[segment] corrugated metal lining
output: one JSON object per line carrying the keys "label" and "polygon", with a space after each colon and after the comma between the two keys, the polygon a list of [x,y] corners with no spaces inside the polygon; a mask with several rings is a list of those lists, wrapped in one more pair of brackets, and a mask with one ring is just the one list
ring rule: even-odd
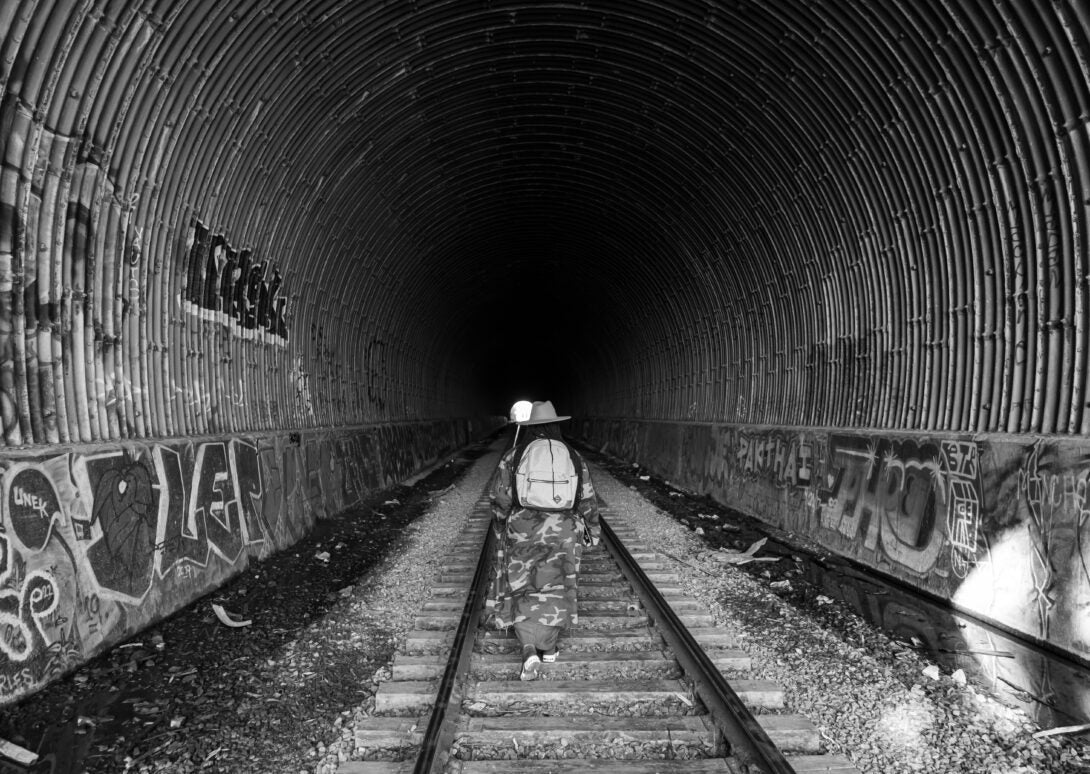
{"label": "corrugated metal lining", "polygon": [[[292,428],[504,411],[515,390],[544,385],[567,413],[898,429],[1080,433],[1090,430],[1087,384],[1088,12],[1082,3],[737,0],[733,2],[399,2],[264,0],[10,0],[0,5],[0,159],[0,416],[8,446]],[[526,315],[543,302],[550,314]]]}

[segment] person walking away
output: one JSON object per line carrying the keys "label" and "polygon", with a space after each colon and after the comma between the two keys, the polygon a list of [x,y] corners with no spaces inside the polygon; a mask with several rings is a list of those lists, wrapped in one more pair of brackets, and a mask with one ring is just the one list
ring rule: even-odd
{"label": "person walking away", "polygon": [[513,627],[521,647],[521,680],[537,679],[543,664],[555,662],[559,652],[557,645],[560,634],[577,621],[578,572],[584,545],[597,545],[601,535],[598,505],[588,467],[583,459],[563,439],[558,423],[571,417],[558,416],[551,401],[535,401],[528,419],[516,423],[515,443],[502,457],[490,485],[490,500],[497,537],[497,548],[485,614],[498,629]]}

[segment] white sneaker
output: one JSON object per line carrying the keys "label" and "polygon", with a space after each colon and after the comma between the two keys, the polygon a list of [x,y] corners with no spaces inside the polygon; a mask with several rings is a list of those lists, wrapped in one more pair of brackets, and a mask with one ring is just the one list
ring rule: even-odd
{"label": "white sneaker", "polygon": [[559,648],[549,653],[544,653],[541,658],[542,662],[547,664],[556,663],[559,653]]}
{"label": "white sneaker", "polygon": [[539,676],[541,668],[541,659],[536,655],[531,655],[524,661],[520,675],[520,680],[525,681],[530,681],[534,680]]}

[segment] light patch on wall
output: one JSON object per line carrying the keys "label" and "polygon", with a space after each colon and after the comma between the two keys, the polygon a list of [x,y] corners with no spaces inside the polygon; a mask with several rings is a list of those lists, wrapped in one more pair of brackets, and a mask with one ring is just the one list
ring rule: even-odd
{"label": "light patch on wall", "polygon": [[[1034,543],[1027,525],[1023,523],[1011,529],[999,538],[956,591],[952,599],[955,606],[982,614],[1003,624],[1043,639],[1048,639],[1048,616],[1055,602],[1048,584],[1049,574],[1040,567]],[[1005,660],[1003,667],[1005,681],[1016,686],[1031,686],[1035,682],[1021,662]],[[991,654],[974,654],[974,659],[987,674],[995,670]],[[1082,626],[1084,640],[1090,633],[1090,623],[1084,622]]]}

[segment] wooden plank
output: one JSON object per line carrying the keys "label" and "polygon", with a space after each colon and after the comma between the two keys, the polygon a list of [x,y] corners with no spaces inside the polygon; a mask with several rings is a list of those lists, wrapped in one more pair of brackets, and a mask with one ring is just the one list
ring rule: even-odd
{"label": "wooden plank", "polygon": [[355,727],[354,735],[357,749],[391,748],[420,745],[428,722],[428,717],[410,716],[412,717],[369,717]]}
{"label": "wooden plank", "polygon": [[[539,680],[524,682],[518,681],[490,680],[477,682],[468,689],[468,697],[478,701],[501,704],[513,701],[525,704],[529,702],[586,701],[611,702],[667,699],[673,696],[689,700],[688,688],[676,680]],[[747,706],[769,709],[782,709],[784,702],[784,689],[779,683],[765,680],[731,680],[731,687]],[[376,693],[376,710],[379,697]]]}
{"label": "wooden plank", "polygon": [[754,717],[775,745],[783,752],[818,754],[822,751],[822,739],[817,729],[809,719],[798,714],[782,715],[761,714]]}
{"label": "wooden plank", "polygon": [[787,756],[788,761],[794,769],[797,774],[860,774],[859,769],[846,756],[838,755],[821,755]]}
{"label": "wooden plank", "polygon": [[689,689],[678,680],[540,680],[526,682],[500,680],[472,682],[467,689],[467,698],[477,701],[503,703],[510,700],[522,703],[533,702],[547,703],[560,700],[621,702],[683,697],[689,702]]}
{"label": "wooden plank", "polygon": [[388,681],[380,684],[375,696],[375,713],[394,713],[405,714],[409,712],[421,712],[430,708],[434,703],[438,687],[436,681]]}
{"label": "wooden plank", "polygon": [[737,648],[738,644],[737,637],[734,633],[721,627],[687,627],[690,633],[699,645],[704,649],[717,648],[724,648],[728,649]]}
{"label": "wooden plank", "polygon": [[378,761],[373,762],[355,761],[348,761],[339,764],[336,770],[336,774],[412,774],[415,767],[415,761],[392,762]]}
{"label": "wooden plank", "polygon": [[588,772],[595,774],[730,774],[731,770],[724,758],[708,759],[639,761],[633,760],[585,759],[538,760],[460,761],[454,762],[451,768],[452,774],[582,774]]}
{"label": "wooden plank", "polygon": [[771,709],[778,709],[784,707],[784,690],[782,685],[774,681],[762,680],[729,680],[730,686],[743,702],[750,706]]}
{"label": "wooden plank", "polygon": [[[662,638],[644,627],[636,629],[621,629],[610,631],[584,631],[576,628],[569,634],[562,635],[559,641],[560,648],[566,652],[604,651],[609,652],[644,650],[662,648]],[[488,631],[477,642],[482,642],[488,651],[513,653],[519,650],[518,639],[511,633]]]}
{"label": "wooden plank", "polygon": [[504,734],[529,732],[549,734],[554,738],[577,733],[588,729],[597,732],[642,732],[659,730],[671,733],[706,734],[713,732],[701,716],[682,716],[662,718],[634,717],[611,717],[596,715],[592,716],[533,716],[471,717],[464,721],[457,733],[483,734],[488,733]]}

